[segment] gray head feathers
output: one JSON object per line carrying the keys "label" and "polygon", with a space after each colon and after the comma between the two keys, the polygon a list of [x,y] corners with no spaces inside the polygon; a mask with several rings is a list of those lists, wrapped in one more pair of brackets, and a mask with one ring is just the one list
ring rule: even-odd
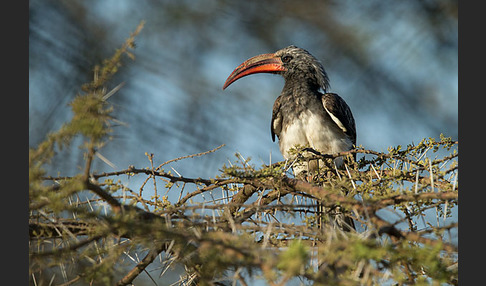
{"label": "gray head feathers", "polygon": [[327,92],[330,87],[328,76],[319,60],[312,55],[307,50],[291,45],[276,52],[275,54],[281,57],[285,67],[288,69],[284,72],[282,74],[286,80],[306,81],[312,86],[318,88],[316,89],[322,88],[324,92]]}

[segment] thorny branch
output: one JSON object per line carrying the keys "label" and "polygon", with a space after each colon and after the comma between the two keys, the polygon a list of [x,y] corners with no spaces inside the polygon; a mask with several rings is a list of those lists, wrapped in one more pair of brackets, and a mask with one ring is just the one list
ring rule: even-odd
{"label": "thorny branch", "polygon": [[[314,237],[314,244],[321,240],[318,230],[305,225],[292,225],[278,222],[278,227],[271,222],[277,213],[291,213],[314,217],[318,214],[312,209],[318,205],[331,208],[338,205],[361,216],[354,219],[362,223],[369,239],[385,235],[390,237],[397,248],[401,240],[440,248],[449,253],[457,253],[457,246],[429,236],[456,228],[457,222],[423,231],[400,229],[395,224],[377,214],[379,210],[404,204],[422,206],[430,205],[436,207],[447,203],[452,205],[458,202],[458,192],[457,177],[449,175],[457,171],[457,165],[453,164],[445,168],[446,163],[456,158],[458,153],[428,162],[429,167],[394,154],[386,154],[369,150],[357,150],[331,155],[315,154],[319,158],[334,158],[339,155],[348,155],[354,153],[370,154],[376,156],[360,163],[350,162],[346,171],[329,169],[315,184],[287,176],[279,163],[257,169],[245,162],[241,168],[223,168],[223,176],[214,179],[192,178],[177,176],[164,171],[162,167],[179,160],[196,157],[216,151],[220,146],[210,151],[171,160],[154,167],[153,161],[150,168],[137,168],[133,166],[120,171],[89,174],[89,179],[84,186],[99,197],[91,200],[92,204],[106,202],[111,208],[112,214],[126,214],[135,209],[138,218],[131,218],[132,222],[138,220],[140,226],[145,222],[161,222],[157,228],[164,233],[173,233],[166,239],[177,237],[198,243],[213,243],[211,239],[202,239],[202,233],[189,236],[173,229],[177,224],[185,229],[194,228],[206,229],[202,232],[210,235],[213,231],[222,230],[231,232],[266,233],[272,228],[274,233],[272,243],[267,245],[288,245],[289,237],[296,236]],[[109,188],[115,186],[106,183],[106,179],[117,177],[123,175],[131,177],[139,175],[162,178],[172,183],[193,184],[197,189],[188,192],[175,202],[169,202],[163,208],[152,212],[150,208],[143,210],[137,207],[122,204]],[[59,221],[57,225],[39,220],[31,220],[30,224],[31,236],[37,239],[50,233],[52,237],[59,236],[59,230],[65,229],[75,236],[89,234],[88,238],[60,249],[32,253],[33,257],[51,256],[64,251],[74,251],[99,240],[107,235],[94,231],[96,224],[79,222],[75,220]],[[163,251],[167,251],[165,247],[152,247],[148,254],[118,282],[118,285],[128,285]],[[217,190],[226,190],[228,203],[219,204],[214,201],[198,202],[204,193],[213,193]],[[135,241],[137,236],[137,231],[121,231],[112,225],[109,233]],[[404,169],[385,167],[387,160],[397,160],[410,164]],[[146,205],[158,206],[131,191],[125,198],[131,198],[139,204],[141,199]],[[44,180],[60,184],[77,178],[45,176]],[[285,203],[280,200],[290,195],[306,203]],[[399,187],[397,191],[393,191],[393,185],[399,182],[413,184],[410,188]],[[181,253],[175,247],[168,251],[177,256]],[[252,267],[261,263],[257,258],[253,258]],[[275,240],[277,233],[286,234]],[[412,219],[412,212],[403,212]],[[387,191],[378,191],[386,186]],[[250,221],[255,226],[245,225]],[[435,185],[432,193],[431,181]],[[249,200],[257,195],[257,200]],[[38,208],[48,207],[48,203]],[[420,207],[421,212],[428,207]],[[107,222],[114,220],[106,217]],[[105,182],[98,182],[104,178]],[[380,167],[377,162],[382,162]]]}

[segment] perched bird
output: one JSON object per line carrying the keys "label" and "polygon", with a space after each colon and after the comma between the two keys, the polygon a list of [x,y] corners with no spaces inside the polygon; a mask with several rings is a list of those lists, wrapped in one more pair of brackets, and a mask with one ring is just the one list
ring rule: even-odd
{"label": "perched bird", "polygon": [[[324,154],[333,154],[352,149],[356,142],[356,131],[355,122],[350,108],[340,96],[334,93],[326,93],[330,86],[328,77],[321,63],[307,51],[292,45],[274,53],[258,55],[247,60],[240,65],[233,71],[224,84],[223,89],[242,77],[257,73],[270,73],[282,75],[285,80],[285,84],[281,93],[274,103],[271,124],[272,141],[277,135],[280,151],[285,159],[292,159],[292,154],[288,151],[295,146],[309,147]],[[318,171],[319,161],[315,160],[305,164],[297,164],[293,166],[295,176],[308,174],[312,171]],[[339,169],[343,163],[342,158],[336,158],[335,163]]]}
{"label": "perched bird", "polygon": [[[285,159],[291,159],[293,155],[290,151],[294,146],[309,147],[323,154],[333,154],[352,149],[356,142],[356,131],[355,122],[351,110],[344,100],[338,94],[326,92],[330,87],[328,77],[321,63],[312,55],[304,49],[292,45],[272,53],[259,55],[246,60],[233,71],[224,83],[223,90],[240,78],[257,73],[267,73],[280,74],[286,80],[281,94],[274,103],[271,124],[272,141],[277,135],[280,151]],[[320,160],[297,163],[292,166],[295,176],[312,178],[312,173],[319,171],[319,166],[324,163]],[[343,214],[338,206],[331,212],[336,226],[345,230],[355,229],[353,220],[348,216]],[[343,164],[343,159],[339,157],[334,160],[336,167],[341,168]],[[318,206],[318,212],[322,213],[324,209]],[[317,226],[322,227],[320,219]]]}

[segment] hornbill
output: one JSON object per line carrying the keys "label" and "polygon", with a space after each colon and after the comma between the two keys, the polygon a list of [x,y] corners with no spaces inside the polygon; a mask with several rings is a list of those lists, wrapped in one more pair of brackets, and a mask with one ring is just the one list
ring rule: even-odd
{"label": "hornbill", "polygon": [[[240,78],[257,73],[270,73],[283,75],[285,82],[281,95],[274,102],[271,123],[271,129],[272,141],[277,135],[280,151],[285,159],[291,159],[293,155],[289,152],[291,148],[296,146],[309,147],[324,154],[333,154],[352,149],[356,142],[356,131],[355,122],[351,110],[344,100],[338,94],[326,92],[330,87],[328,77],[321,63],[312,55],[304,49],[292,45],[272,53],[258,55],[247,60],[237,67],[229,76],[223,86],[223,90]],[[318,171],[319,161],[315,160],[305,163],[294,164],[293,169],[296,176]],[[334,162],[338,168],[342,167],[343,162],[342,158],[336,158]]]}

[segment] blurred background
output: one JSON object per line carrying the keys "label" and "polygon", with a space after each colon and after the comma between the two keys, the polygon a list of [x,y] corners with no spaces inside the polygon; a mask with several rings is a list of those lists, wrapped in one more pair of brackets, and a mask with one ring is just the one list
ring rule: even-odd
{"label": "blurred background", "polygon": [[[94,166],[97,171],[121,170],[131,165],[138,167],[150,166],[145,153],[153,153],[156,165],[171,159],[212,149],[222,144],[227,145],[211,155],[181,161],[171,165],[184,177],[215,177],[222,165],[235,160],[236,151],[257,166],[282,160],[277,143],[271,141],[270,124],[273,103],[283,87],[283,78],[265,73],[238,80],[223,92],[222,85],[234,68],[248,58],[258,54],[272,52],[292,44],[306,49],[321,60],[330,78],[331,91],[340,94],[352,109],[357,125],[357,143],[368,149],[384,151],[391,146],[417,143],[424,137],[439,138],[440,133],[458,140],[458,0],[377,1],[236,1],[216,0],[200,1],[30,0],[29,7],[29,146],[33,147],[71,118],[69,103],[80,91],[80,86],[93,78],[93,67],[111,56],[141,21],[145,20],[145,27],[136,39],[135,62],[126,58],[110,89],[124,82],[123,88],[109,99],[115,105],[115,117],[128,125],[116,127],[113,140],[99,152],[113,164],[113,167],[98,159]],[[63,159],[54,161],[51,174],[71,175],[79,171],[83,163],[82,150],[75,146],[59,152]]]}
{"label": "blurred background", "polygon": [[[378,1],[315,1],[311,0],[245,1],[211,0],[203,1],[101,0],[29,0],[29,146],[36,147],[48,133],[58,129],[73,116],[68,104],[81,90],[81,85],[92,80],[94,67],[113,54],[143,19],[145,26],[136,39],[135,62],[125,58],[123,67],[111,82],[110,90],[123,82],[124,86],[108,100],[114,104],[116,118],[127,125],[115,127],[113,140],[99,151],[112,165],[99,160],[94,161],[94,169],[99,172],[126,169],[130,164],[140,168],[151,166],[145,153],[154,153],[154,166],[181,156],[207,151],[223,144],[227,145],[213,154],[172,163],[165,171],[173,169],[184,176],[208,178],[217,176],[222,165],[236,160],[236,152],[256,166],[282,160],[277,143],[271,141],[270,124],[273,103],[283,87],[283,77],[266,74],[253,75],[237,81],[223,92],[222,85],[233,69],[245,60],[258,54],[272,52],[292,44],[306,49],[322,62],[330,78],[332,92],[337,93],[346,100],[354,115],[357,127],[357,143],[367,149],[386,151],[388,147],[420,142],[425,137],[439,138],[440,133],[458,140],[458,0]],[[83,150],[78,148],[80,141],[60,151],[48,172],[52,175],[74,175],[84,168]],[[144,178],[127,181],[128,186],[138,190]],[[453,220],[457,220],[457,208],[453,209]],[[456,232],[452,241],[457,242]]]}

